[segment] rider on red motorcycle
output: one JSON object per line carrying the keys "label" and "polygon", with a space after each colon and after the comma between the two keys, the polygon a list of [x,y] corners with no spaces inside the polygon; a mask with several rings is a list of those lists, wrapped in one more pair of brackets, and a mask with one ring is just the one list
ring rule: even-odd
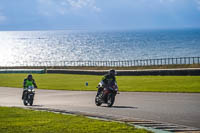
{"label": "rider on red motorcycle", "polygon": [[110,69],[112,70],[109,70],[108,74],[104,75],[104,77],[103,77],[101,82],[100,83],[98,87],[98,90],[97,95],[99,95],[102,90],[103,92],[103,89],[116,84],[116,78],[115,77],[116,73],[114,69]]}

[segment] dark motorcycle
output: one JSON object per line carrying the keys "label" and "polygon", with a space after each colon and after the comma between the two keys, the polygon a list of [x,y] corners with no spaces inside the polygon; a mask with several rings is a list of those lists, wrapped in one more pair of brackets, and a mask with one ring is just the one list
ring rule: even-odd
{"label": "dark motorcycle", "polygon": [[[95,103],[98,107],[99,106],[104,103],[107,104],[108,107],[111,107],[114,103],[116,94],[118,94],[117,91],[118,93],[118,88],[116,84],[114,85],[113,85],[109,87],[106,87],[103,89],[104,90],[99,93],[101,94],[96,95],[95,99]],[[100,87],[99,85],[98,87]]]}
{"label": "dark motorcycle", "polygon": [[23,102],[26,107],[28,104],[31,106],[33,105],[34,96],[35,94],[35,90],[33,86],[29,86],[24,93],[24,95]]}

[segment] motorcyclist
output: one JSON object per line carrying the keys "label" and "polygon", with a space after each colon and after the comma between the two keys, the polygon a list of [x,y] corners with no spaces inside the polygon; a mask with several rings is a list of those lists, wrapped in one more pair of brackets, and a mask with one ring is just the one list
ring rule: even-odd
{"label": "motorcyclist", "polygon": [[27,78],[24,79],[23,86],[23,90],[24,88],[22,96],[22,101],[24,99],[24,95],[27,90],[28,86],[34,86],[34,88],[37,88],[37,86],[34,79],[33,78],[33,77],[30,73],[27,77]]}
{"label": "motorcyclist", "polygon": [[116,82],[116,77],[115,79],[116,71],[114,69],[110,69],[112,70],[109,70],[108,74],[104,75],[104,77],[103,77],[101,82],[100,82],[102,86],[99,85],[98,88],[97,94],[98,96],[103,89],[115,84]]}

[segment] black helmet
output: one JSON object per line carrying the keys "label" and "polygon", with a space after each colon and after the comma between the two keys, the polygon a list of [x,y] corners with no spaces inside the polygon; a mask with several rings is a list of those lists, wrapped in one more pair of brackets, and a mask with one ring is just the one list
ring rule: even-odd
{"label": "black helmet", "polygon": [[32,80],[32,75],[30,73],[27,77],[28,80]]}
{"label": "black helmet", "polygon": [[109,70],[108,74],[109,72],[109,75],[115,76],[116,75],[116,71],[114,69],[110,69],[112,70]]}

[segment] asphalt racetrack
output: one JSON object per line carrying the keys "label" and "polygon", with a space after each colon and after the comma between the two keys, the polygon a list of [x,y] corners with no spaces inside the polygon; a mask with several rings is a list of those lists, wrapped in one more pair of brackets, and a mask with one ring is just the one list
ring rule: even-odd
{"label": "asphalt racetrack", "polygon": [[[113,107],[109,108],[104,105],[97,107],[94,102],[96,92],[92,91],[70,91],[48,90],[44,90],[36,89],[35,99],[33,104],[33,108],[45,108],[65,110],[68,111],[85,113],[99,116],[103,116],[116,117],[120,119],[140,119],[171,123],[181,125],[193,127],[200,128],[200,93],[162,93],[140,92],[120,92],[120,94],[116,96],[116,100]],[[22,88],[18,88],[0,87],[0,106],[7,106],[24,107],[23,103],[21,99],[22,93]]]}

